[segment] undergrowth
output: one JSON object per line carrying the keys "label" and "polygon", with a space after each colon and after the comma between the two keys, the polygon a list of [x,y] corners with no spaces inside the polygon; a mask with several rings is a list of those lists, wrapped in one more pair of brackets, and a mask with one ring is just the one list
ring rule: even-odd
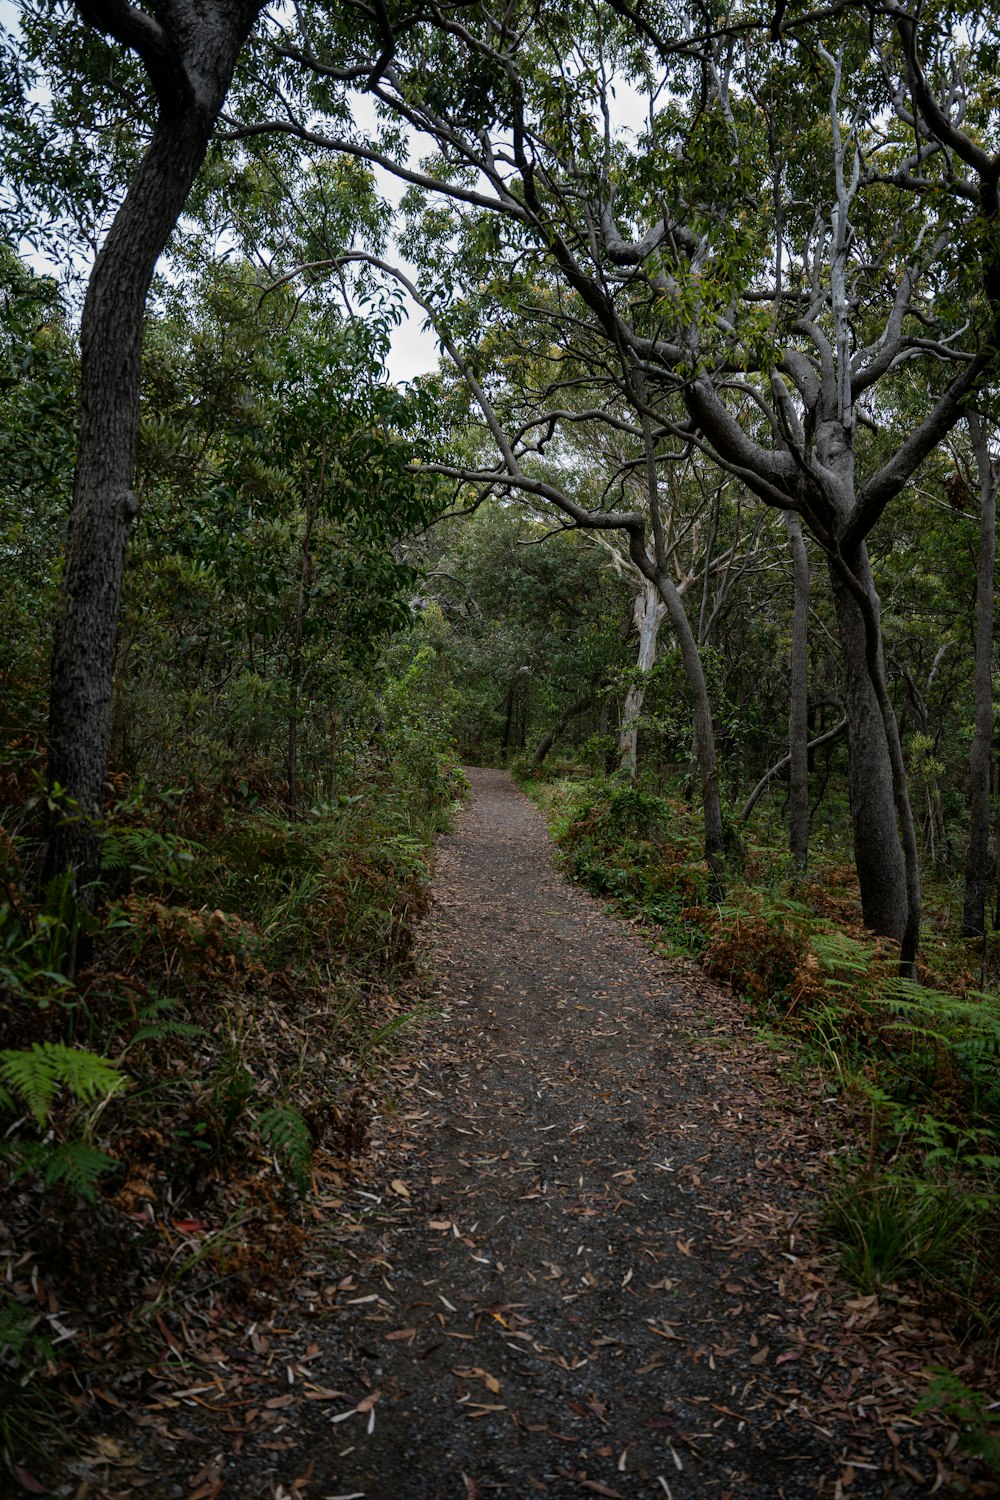
{"label": "undergrowth", "polygon": [[977,959],[930,933],[923,949],[935,968],[925,966],[917,983],[899,978],[893,945],[874,939],[862,926],[855,877],[839,852],[818,849],[808,878],[791,871],[785,853],[764,841],[748,844],[743,869],[732,872],[723,902],[714,901],[696,819],[685,801],[616,780],[573,778],[527,784],[548,817],[566,873],[629,916],[651,922],[665,951],[695,958],[709,975],[730,984],[759,1025],[775,1030],[824,1068],[856,1110],[858,1147],[839,1161],[829,1188],[823,1223],[849,1278],[866,1294],[907,1284],[938,1304],[986,1348],[1000,1333],[1000,996],[973,983]]}
{"label": "undergrowth", "polygon": [[274,807],[219,793],[159,794],[124,787],[108,815],[101,886],[80,899],[65,879],[34,895],[37,811],[28,798],[12,809],[0,839],[0,1249],[5,1276],[0,1301],[0,1451],[39,1470],[56,1428],[72,1427],[101,1366],[130,1360],[169,1310],[178,1287],[255,1316],[295,1261],[303,1236],[303,1212],[316,1181],[328,1192],[347,1182],[366,1143],[378,1068],[392,1040],[423,1008],[411,955],[415,924],[425,908],[433,834],[445,824],[462,778],[447,762],[431,777],[392,780],[383,770],[358,781],[349,795],[290,820]]}

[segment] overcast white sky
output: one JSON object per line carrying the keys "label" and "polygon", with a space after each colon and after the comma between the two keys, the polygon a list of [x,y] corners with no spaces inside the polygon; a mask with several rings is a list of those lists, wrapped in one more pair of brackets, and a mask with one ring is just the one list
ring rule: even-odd
{"label": "overcast white sky", "polygon": [[[420,309],[408,308],[402,322],[391,334],[388,364],[389,377],[397,382],[409,381],[436,368],[439,361],[439,350],[434,335],[422,327],[426,315]],[[620,84],[616,89],[616,111],[619,128],[632,131],[645,120],[646,106],[628,85]],[[380,190],[391,204],[397,205],[405,189],[405,185],[380,168],[375,170]],[[14,0],[0,0],[0,26],[16,31],[19,8]],[[374,120],[373,101],[359,94],[357,102],[357,119],[362,126]],[[40,269],[51,274],[56,268],[29,254],[28,259]],[[400,258],[401,267],[412,272],[411,268]],[[414,152],[414,158],[420,158],[419,144]]]}

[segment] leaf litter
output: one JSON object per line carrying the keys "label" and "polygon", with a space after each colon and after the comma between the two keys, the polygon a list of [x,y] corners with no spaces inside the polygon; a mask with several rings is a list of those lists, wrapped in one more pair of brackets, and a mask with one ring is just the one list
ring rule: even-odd
{"label": "leaf litter", "polygon": [[[819,1078],[792,1081],[723,988],[650,952],[639,931],[557,876],[540,816],[502,772],[471,771],[473,795],[455,834],[443,840],[425,946],[438,1010],[385,1072],[366,1156],[349,1161],[319,1151],[301,1242],[252,1323],[222,1298],[179,1296],[158,1321],[159,1351],[143,1372],[110,1373],[97,1397],[102,1430],[82,1433],[71,1486],[35,1492],[25,1470],[23,1491],[108,1499],[431,1500],[493,1495],[716,1496],[720,1500],[774,1500],[996,1493],[958,1449],[959,1432],[937,1412],[913,1415],[933,1365],[947,1364],[982,1388],[991,1378],[958,1348],[948,1330],[900,1291],[858,1298],[841,1282],[816,1236],[816,1194],[847,1121]],[[173,1226],[183,1242],[206,1232],[201,1220]]]}

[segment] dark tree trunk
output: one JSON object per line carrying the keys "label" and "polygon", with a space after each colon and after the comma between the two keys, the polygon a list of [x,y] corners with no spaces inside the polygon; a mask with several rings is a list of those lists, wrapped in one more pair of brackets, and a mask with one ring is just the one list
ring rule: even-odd
{"label": "dark tree trunk", "polygon": [[515,677],[510,680],[507,688],[505,698],[505,715],[504,724],[501,736],[500,747],[502,759],[506,760],[510,745],[513,719],[515,696],[515,688],[519,678]]}
{"label": "dark tree trunk", "polygon": [[[313,498],[307,507],[301,554],[295,623],[289,667],[289,713],[287,729],[287,789],[286,802],[290,813],[294,814],[298,808],[299,796],[298,773],[298,735],[302,677],[302,654],[305,624],[313,578],[313,565],[311,545],[317,503]],[[324,445],[321,468],[320,488],[322,492],[322,475],[325,470],[326,452]]]}
{"label": "dark tree trunk", "polygon": [[975,726],[970,755],[969,780],[969,838],[966,861],[962,932],[965,937],[980,936],[985,932],[986,895],[989,851],[990,774],[993,732],[993,704],[992,669],[995,549],[996,543],[996,475],[980,418],[970,413],[968,421],[974,447],[980,484],[981,507],[980,538],[976,572],[975,683]]}
{"label": "dark tree trunk", "polygon": [[808,747],[808,627],[810,580],[808,559],[800,518],[795,512],[785,511],[784,518],[793,567],[793,609],[790,666],[789,753],[789,849],[794,865],[801,871],[805,870],[808,857],[810,813],[808,787],[809,752]]}
{"label": "dark tree trunk", "polygon": [[211,132],[229,86],[236,58],[260,7],[245,0],[225,4],[171,7],[171,35],[146,15],[134,36],[131,27],[138,12],[92,0],[80,9],[90,23],[115,35],[124,24],[122,39],[141,53],[159,95],[160,114],[150,143],[92,269],[81,325],[81,377],[79,442],[59,617],[55,628],[51,674],[48,778],[69,802],[50,817],[45,864],[46,877],[71,869],[79,884],[93,881],[100,871],[100,827],[108,765],[114,659],[126,546],[138,503],[132,489],[139,411],[141,346],[145,303],[154,268],[175,226],[203,160]]}
{"label": "dark tree trunk", "polygon": [[[909,907],[906,866],[897,823],[892,767],[881,705],[869,670],[866,625],[864,609],[831,559],[831,583],[838,619],[843,655],[845,713],[848,720],[850,798],[856,862],[865,924],[876,933],[903,942]],[[860,542],[843,560],[867,595],[877,622],[879,607],[865,544]]]}
{"label": "dark tree trunk", "polygon": [[720,876],[725,853],[724,831],[716,754],[715,735],[708,686],[696,640],[685,610],[683,599],[667,573],[661,572],[657,580],[660,593],[680,648],[683,667],[692,702],[694,755],[698,768],[704,820],[704,841],[706,860],[715,874]]}
{"label": "dark tree trunk", "polygon": [[539,769],[555,741],[573,718],[581,713],[593,703],[593,695],[589,694],[565,708],[552,727],[539,741],[532,758],[532,769]]}

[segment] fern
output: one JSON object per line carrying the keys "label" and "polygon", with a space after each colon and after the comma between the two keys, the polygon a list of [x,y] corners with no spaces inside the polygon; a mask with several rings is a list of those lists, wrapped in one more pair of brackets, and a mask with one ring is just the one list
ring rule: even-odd
{"label": "fern", "polygon": [[39,1325],[45,1326],[36,1309],[21,1304],[11,1299],[0,1305],[0,1362],[7,1363],[22,1371],[29,1370],[44,1363],[53,1356],[54,1346],[46,1334],[37,1332]]}
{"label": "fern", "polygon": [[313,1140],[308,1125],[300,1113],[288,1105],[271,1107],[261,1112],[256,1121],[257,1132],[264,1143],[274,1153],[282,1167],[291,1178],[301,1195],[307,1195],[311,1186]]}
{"label": "fern", "polygon": [[124,826],[112,824],[106,831],[102,851],[102,869],[110,874],[127,869],[135,879],[146,876],[156,879],[180,880],[193,866],[197,855],[204,853],[204,846],[192,840],[168,833],[159,832],[146,826]]}
{"label": "fern", "polygon": [[932,1379],[925,1395],[913,1409],[916,1416],[936,1408],[962,1425],[963,1433],[959,1440],[960,1448],[978,1458],[991,1473],[1000,1473],[1000,1422],[987,1393],[968,1387],[952,1370],[938,1366],[931,1369]]}
{"label": "fern", "polygon": [[31,1050],[0,1050],[0,1076],[15,1096],[32,1115],[40,1129],[44,1129],[48,1122],[53,1102],[60,1087],[65,1086],[74,1098],[85,1104],[90,1104],[117,1092],[125,1086],[126,1077],[108,1060],[90,1051],[72,1048],[60,1043],[33,1043]]}
{"label": "fern", "polygon": [[82,1138],[60,1143],[15,1141],[2,1148],[4,1154],[12,1158],[14,1179],[34,1172],[38,1173],[47,1188],[60,1182],[78,1193],[89,1203],[96,1202],[96,1186],[100,1177],[117,1165],[115,1158],[92,1146]]}
{"label": "fern", "polygon": [[137,1026],[125,1047],[124,1053],[141,1041],[156,1041],[168,1036],[192,1037],[204,1034],[204,1028],[191,1023],[173,1019],[168,1013],[177,1006],[178,1001],[167,997],[159,997],[140,1010],[137,1016]]}
{"label": "fern", "polygon": [[43,1167],[43,1177],[47,1187],[61,1181],[92,1203],[96,1200],[95,1186],[98,1178],[117,1164],[114,1158],[81,1140],[73,1140],[59,1145],[49,1151]]}

